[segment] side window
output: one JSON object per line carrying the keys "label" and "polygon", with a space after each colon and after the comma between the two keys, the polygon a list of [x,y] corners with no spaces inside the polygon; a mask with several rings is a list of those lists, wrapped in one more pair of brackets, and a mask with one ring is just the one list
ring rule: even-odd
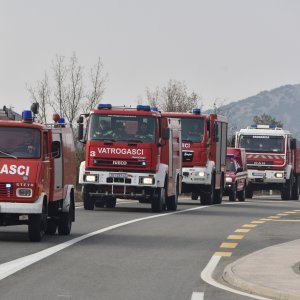
{"label": "side window", "polygon": [[43,157],[44,161],[45,159],[49,159],[48,144],[48,134],[49,133],[45,132],[43,134]]}

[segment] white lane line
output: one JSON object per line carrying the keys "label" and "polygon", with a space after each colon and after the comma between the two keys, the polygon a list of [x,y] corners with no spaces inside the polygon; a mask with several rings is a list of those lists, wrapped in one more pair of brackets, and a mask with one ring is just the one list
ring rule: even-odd
{"label": "white lane line", "polygon": [[271,300],[270,298],[266,298],[264,297],[258,296],[244,292],[231,288],[218,282],[213,279],[212,275],[218,264],[221,258],[221,256],[212,256],[210,260],[206,266],[201,273],[200,277],[201,275],[202,280],[209,284],[213,286],[227,291],[233,293],[249,297],[254,299],[265,300]]}
{"label": "white lane line", "polygon": [[176,214],[207,208],[208,206],[197,207],[163,214],[158,214],[146,217],[136,219],[124,222],[103,228],[99,230],[86,234],[68,241],[46,249],[18,259],[1,264],[0,265],[0,280],[1,280],[29,266],[50,256],[71,246],[84,240],[89,238],[100,234],[106,232],[135,223],[147,220],[164,217]]}
{"label": "white lane line", "polygon": [[204,298],[204,293],[198,292],[193,292],[191,300],[203,300]]}

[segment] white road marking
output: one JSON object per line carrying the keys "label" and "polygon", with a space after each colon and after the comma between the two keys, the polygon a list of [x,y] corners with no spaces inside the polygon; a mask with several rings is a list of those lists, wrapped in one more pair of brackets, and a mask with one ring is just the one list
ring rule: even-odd
{"label": "white road marking", "polygon": [[49,248],[43,250],[21,258],[1,264],[0,265],[0,280],[1,280],[29,266],[73,245],[91,237],[98,235],[102,233],[110,231],[117,228],[123,227],[127,225],[143,221],[182,213],[206,208],[209,206],[198,206],[198,207],[186,209],[184,210],[154,215],[146,217],[136,219],[124,222],[103,228],[99,230],[86,234],[68,241]]}
{"label": "white road marking", "polygon": [[193,292],[191,300],[203,300],[204,298],[204,293],[198,292]]}
{"label": "white road marking", "polygon": [[218,264],[221,258],[221,256],[212,256],[210,260],[206,266],[201,273],[200,277],[201,275],[202,280],[209,284],[213,286],[227,291],[233,293],[249,297],[254,299],[265,300],[271,300],[270,298],[266,298],[264,297],[258,296],[244,292],[231,288],[218,282],[213,279],[212,275]]}

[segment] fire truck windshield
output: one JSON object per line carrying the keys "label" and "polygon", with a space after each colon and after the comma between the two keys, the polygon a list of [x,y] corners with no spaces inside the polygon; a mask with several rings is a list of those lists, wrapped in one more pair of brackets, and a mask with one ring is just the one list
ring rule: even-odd
{"label": "fire truck windshield", "polygon": [[114,141],[112,142],[120,141],[142,143],[152,144],[156,142],[155,134],[156,132],[156,118],[150,116],[132,115],[108,115],[92,114],[91,116],[88,135],[88,140],[93,140]]}
{"label": "fire truck windshield", "polygon": [[284,153],[284,142],[285,140],[283,136],[279,136],[257,135],[241,135],[239,141],[240,139],[240,146],[241,148],[245,148],[247,152],[268,153]]}
{"label": "fire truck windshield", "polygon": [[182,118],[182,141],[185,142],[200,142],[203,140],[204,126],[204,119],[202,118]]}
{"label": "fire truck windshield", "polygon": [[2,126],[4,127],[0,127],[0,157],[28,158],[40,158],[40,141],[41,139],[39,130],[31,128],[15,127],[6,127]]}

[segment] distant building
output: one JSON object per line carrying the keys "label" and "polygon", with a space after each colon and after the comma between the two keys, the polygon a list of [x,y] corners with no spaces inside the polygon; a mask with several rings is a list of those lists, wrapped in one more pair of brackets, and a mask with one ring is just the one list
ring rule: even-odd
{"label": "distant building", "polygon": [[20,115],[12,110],[11,108],[8,108],[5,106],[4,105],[2,109],[0,109],[0,120],[20,120],[22,119],[21,115]]}

